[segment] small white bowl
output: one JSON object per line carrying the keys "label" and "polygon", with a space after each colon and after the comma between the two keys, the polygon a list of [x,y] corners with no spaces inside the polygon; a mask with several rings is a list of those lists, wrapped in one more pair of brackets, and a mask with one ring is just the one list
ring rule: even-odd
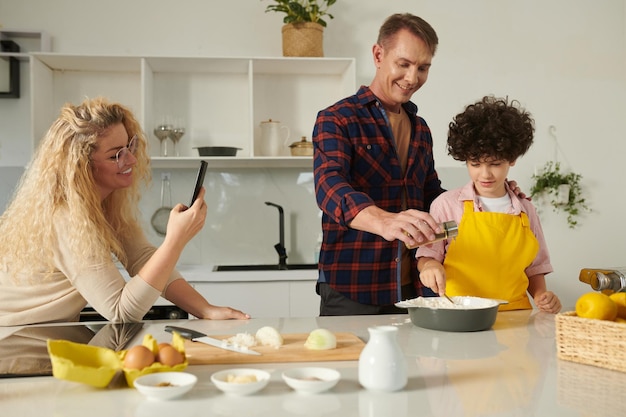
{"label": "small white bowl", "polygon": [[[244,368],[235,368],[220,371],[211,375],[211,380],[216,386],[220,390],[228,394],[237,395],[249,395],[257,392],[264,388],[268,384],[270,377],[270,373],[260,369]],[[257,377],[255,382],[228,382],[229,376],[237,378],[245,378],[251,376]]]}
{"label": "small white bowl", "polygon": [[139,377],[134,381],[134,385],[137,390],[149,398],[157,400],[170,400],[182,396],[193,388],[197,381],[197,377],[193,374],[182,372],[158,372]]}
{"label": "small white bowl", "polygon": [[320,393],[328,390],[334,387],[340,379],[340,373],[335,369],[319,367],[305,367],[303,368],[296,368],[287,370],[283,372],[282,377],[287,384],[299,393],[310,394]]}

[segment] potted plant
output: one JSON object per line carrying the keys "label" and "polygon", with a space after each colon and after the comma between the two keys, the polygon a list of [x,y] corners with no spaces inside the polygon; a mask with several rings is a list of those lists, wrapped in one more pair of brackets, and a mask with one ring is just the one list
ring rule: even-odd
{"label": "potted plant", "polygon": [[534,182],[530,191],[532,197],[543,195],[553,197],[550,201],[554,211],[564,210],[567,214],[567,221],[570,228],[574,228],[578,223],[575,218],[579,215],[581,210],[591,211],[586,204],[586,200],[582,196],[582,189],[580,183],[582,176],[573,172],[563,173],[560,169],[560,163],[549,161],[545,165],[542,171],[532,176]]}
{"label": "potted plant", "polygon": [[337,0],[272,0],[274,4],[267,5],[265,12],[275,12],[284,13],[283,23],[286,23],[282,28],[283,56],[318,57],[323,56],[323,31],[327,24],[323,17],[335,18],[327,11]]}

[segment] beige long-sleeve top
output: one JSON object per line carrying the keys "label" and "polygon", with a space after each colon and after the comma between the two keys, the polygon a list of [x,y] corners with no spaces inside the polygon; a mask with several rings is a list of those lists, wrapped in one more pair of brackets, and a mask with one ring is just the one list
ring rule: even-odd
{"label": "beige long-sleeve top", "polygon": [[100,265],[79,263],[69,249],[63,231],[72,226],[67,216],[59,216],[55,223],[58,239],[54,244],[54,255],[55,271],[50,275],[40,272],[44,268],[33,264],[32,275],[16,282],[10,271],[4,271],[0,267],[0,326],[20,325],[37,323],[78,321],[81,310],[88,304],[104,317],[112,322],[127,322],[140,321],[161,294],[164,295],[170,283],[182,277],[178,271],[173,270],[162,293],[144,281],[137,273],[157,249],[148,242],[144,234],[140,231],[122,244],[128,260],[124,266],[131,278],[126,281],[113,260]]}

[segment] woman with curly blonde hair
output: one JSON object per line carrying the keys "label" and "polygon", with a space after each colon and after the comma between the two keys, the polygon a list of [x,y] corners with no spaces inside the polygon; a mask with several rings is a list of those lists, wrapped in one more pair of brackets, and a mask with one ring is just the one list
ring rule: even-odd
{"label": "woman with curly blonde hair", "polygon": [[[148,242],[138,222],[139,187],[150,180],[149,158],[146,149],[146,139],[138,122],[128,108],[101,98],[87,100],[77,106],[66,104],[44,137],[20,182],[10,204],[0,219],[0,325],[19,325],[46,322],[77,321],[80,313],[87,303],[108,320],[117,322],[140,321],[157,299],[161,295],[194,316],[213,319],[246,318],[250,317],[238,310],[211,305],[185,281],[175,267],[184,247],[204,226],[207,210],[204,200],[204,188],[190,209],[179,203],[172,209],[163,243],[158,249]],[[131,278],[127,283],[117,268],[116,259],[128,272]]]}

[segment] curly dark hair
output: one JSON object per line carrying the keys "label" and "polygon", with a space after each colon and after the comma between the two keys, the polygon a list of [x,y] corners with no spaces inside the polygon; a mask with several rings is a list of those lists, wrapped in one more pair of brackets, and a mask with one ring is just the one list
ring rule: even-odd
{"label": "curly dark hair", "polygon": [[518,101],[513,100],[509,103],[508,98],[498,98],[491,96],[485,96],[479,101],[466,107],[463,112],[455,116],[449,127],[447,144],[448,154],[458,161],[476,161],[486,158],[491,158],[512,162],[527,152],[533,141],[535,127],[533,119],[530,113],[523,109]]}

